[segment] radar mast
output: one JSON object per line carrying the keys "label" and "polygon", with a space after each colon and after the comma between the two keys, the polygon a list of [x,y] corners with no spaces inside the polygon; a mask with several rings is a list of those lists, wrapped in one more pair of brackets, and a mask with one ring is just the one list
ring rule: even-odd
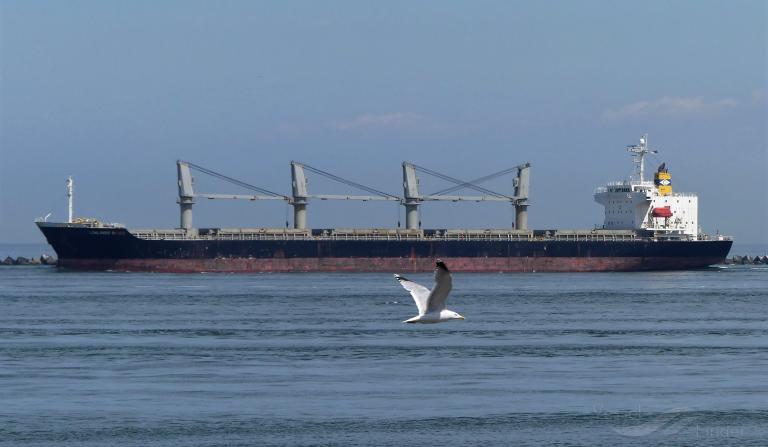
{"label": "radar mast", "polygon": [[627,151],[632,153],[633,161],[637,166],[637,172],[640,184],[644,182],[644,156],[649,153],[655,154],[659,151],[650,149],[648,143],[648,135],[646,132],[640,139],[638,145],[633,145],[627,146]]}

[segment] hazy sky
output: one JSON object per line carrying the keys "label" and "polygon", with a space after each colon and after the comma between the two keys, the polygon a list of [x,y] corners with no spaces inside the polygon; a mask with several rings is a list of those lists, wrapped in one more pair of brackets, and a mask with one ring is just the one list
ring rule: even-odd
{"label": "hazy sky", "polygon": [[[646,131],[660,154],[650,161],[649,170],[666,160],[676,191],[699,193],[701,227],[706,231],[732,234],[739,242],[768,243],[768,105],[768,2],[762,1],[464,1],[304,1],[0,1],[0,242],[43,242],[32,220],[53,211],[52,220],[66,220],[65,177],[72,174],[76,183],[76,214],[143,228],[178,226],[175,160],[182,158],[275,191],[290,193],[290,160],[295,159],[395,194],[402,195],[401,162],[406,159],[456,177],[470,179],[527,161],[533,163],[529,225],[535,228],[590,228],[603,222],[603,208],[592,200],[594,187],[629,176],[633,168],[625,148]],[[314,202],[308,207],[311,227],[393,227],[404,212],[395,203]],[[285,203],[204,201],[195,206],[195,226],[283,226],[288,209]],[[508,227],[514,215],[509,204],[429,204],[422,206],[423,227]],[[359,193],[310,174],[311,193]],[[198,191],[219,193],[243,191],[197,175]],[[422,192],[429,193],[451,185],[423,176]],[[509,179],[489,184],[494,189],[509,188]]]}

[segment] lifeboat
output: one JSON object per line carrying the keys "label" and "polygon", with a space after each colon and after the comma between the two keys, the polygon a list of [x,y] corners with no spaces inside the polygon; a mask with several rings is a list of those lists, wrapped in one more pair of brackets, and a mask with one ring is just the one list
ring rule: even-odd
{"label": "lifeboat", "polygon": [[665,206],[667,207],[661,207],[653,208],[652,212],[652,216],[655,218],[667,218],[672,217],[673,214],[669,206]]}

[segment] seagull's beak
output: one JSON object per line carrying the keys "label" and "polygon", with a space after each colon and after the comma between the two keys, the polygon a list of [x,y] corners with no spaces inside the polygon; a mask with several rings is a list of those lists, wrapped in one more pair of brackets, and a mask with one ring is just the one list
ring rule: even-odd
{"label": "seagull's beak", "polygon": [[459,315],[458,319],[465,320],[465,317],[461,315]]}

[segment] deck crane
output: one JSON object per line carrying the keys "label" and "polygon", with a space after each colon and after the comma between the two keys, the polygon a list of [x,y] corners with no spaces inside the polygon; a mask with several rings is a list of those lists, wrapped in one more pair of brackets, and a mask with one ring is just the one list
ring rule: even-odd
{"label": "deck crane", "polygon": [[[249,200],[253,201],[260,200],[279,200],[290,201],[290,197],[247,183],[219,173],[187,161],[178,160],[177,165],[179,198],[178,202],[180,206],[180,228],[189,233],[194,231],[192,213],[192,207],[195,202],[195,198]],[[196,193],[194,190],[194,182],[191,172],[191,168],[214,177],[258,193],[254,195],[222,194]]]}
{"label": "deck crane", "polygon": [[[177,164],[180,213],[180,227],[188,233],[193,233],[192,207],[196,198],[214,199],[257,200],[282,200],[292,205],[294,209],[294,229],[305,230],[307,226],[307,206],[310,199],[329,200],[394,201],[401,203],[406,209],[406,230],[417,230],[420,226],[418,207],[423,201],[509,201],[516,207],[516,225],[518,229],[525,229],[527,225],[528,188],[530,163],[528,163],[494,173],[468,182],[407,162],[402,162],[404,195],[400,197],[341,177],[301,162],[291,161],[292,195],[288,196],[244,182],[190,162],[178,160]],[[253,195],[196,193],[191,172],[192,169],[258,193]],[[369,195],[343,195],[309,194],[305,170],[369,193]],[[422,196],[419,191],[417,171],[434,176],[455,184],[454,186],[432,194]],[[510,173],[516,170],[517,174],[513,181],[514,195],[510,196],[496,192],[478,185],[480,183]],[[477,196],[446,195],[464,188],[472,189],[484,195]]]}
{"label": "deck crane", "polygon": [[[365,201],[384,200],[401,202],[402,198],[335,175],[309,165],[294,161],[291,162],[292,196],[288,196],[244,182],[187,161],[178,160],[177,163],[181,228],[188,232],[194,232],[192,217],[192,208],[196,198],[248,200],[252,201],[261,200],[282,200],[291,204],[294,209],[294,229],[307,229],[307,205],[309,199],[332,200],[360,200]],[[192,169],[258,193],[253,195],[199,193],[194,191],[193,178],[191,173]],[[308,194],[306,170],[347,185],[371,193],[371,195],[332,195]]]}
{"label": "deck crane", "polygon": [[[407,162],[403,162],[404,198],[403,204],[406,208],[406,229],[415,229],[419,228],[418,206],[425,201],[473,201],[477,202],[484,201],[507,201],[515,205],[516,215],[516,229],[527,229],[527,218],[528,196],[530,176],[530,162],[510,168],[470,181],[463,181],[429,169]],[[455,184],[455,186],[424,196],[419,194],[417,171],[425,173]],[[517,171],[516,175],[513,180],[514,195],[511,196],[499,193],[477,185],[477,184],[509,173]],[[484,195],[478,196],[445,195],[464,188],[472,189]]]}
{"label": "deck crane", "polygon": [[[370,201],[375,200],[398,201],[406,207],[406,230],[418,230],[420,226],[418,211],[419,204],[424,201],[507,201],[512,203],[516,210],[516,225],[518,229],[526,229],[527,222],[528,193],[530,162],[510,168],[467,182],[440,173],[408,162],[403,162],[403,176],[404,196],[400,197],[351,181],[314,167],[294,161],[292,163],[293,196],[292,201],[294,208],[294,227],[298,229],[306,229],[306,205],[309,198],[325,200],[355,200]],[[364,196],[340,195],[312,195],[308,193],[305,169],[333,180],[373,194]],[[458,185],[426,196],[419,195],[417,171],[423,172]],[[515,171],[517,172],[513,182],[514,196],[501,194],[478,185],[477,184]],[[484,194],[480,196],[444,195],[463,188],[469,188]]]}
{"label": "deck crane", "polygon": [[[308,199],[333,200],[351,200],[372,201],[381,200],[402,202],[403,198],[361,184],[338,176],[306,164],[295,161],[291,161],[292,183],[292,188],[293,196],[291,202],[294,208],[294,229],[306,229],[306,208]],[[304,170],[307,170],[335,181],[370,193],[372,195],[314,195],[308,193],[307,180]]]}

